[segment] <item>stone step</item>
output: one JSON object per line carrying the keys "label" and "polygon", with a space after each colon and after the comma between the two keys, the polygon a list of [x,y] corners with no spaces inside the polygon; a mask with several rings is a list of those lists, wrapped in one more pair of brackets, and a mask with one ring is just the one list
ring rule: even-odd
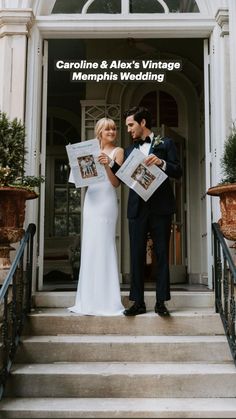
{"label": "stone step", "polygon": [[58,363],[50,364],[14,364],[10,377],[7,383],[5,397],[49,397],[53,398],[66,397],[128,397],[143,398],[155,397],[159,398],[170,397],[190,398],[207,397],[236,397],[236,370],[233,362],[224,364],[190,363],[124,363],[115,362],[105,363],[96,362],[82,363]]}
{"label": "stone step", "polygon": [[[171,300],[167,302],[167,306],[171,309],[183,307],[189,308],[214,307],[214,291],[198,291],[194,292],[188,291],[171,291]],[[32,296],[33,302],[33,306],[37,307],[60,308],[65,308],[74,305],[76,292],[74,291],[52,291],[48,292],[37,292]],[[148,310],[154,309],[156,298],[154,291],[145,291],[145,301]],[[125,307],[130,306],[129,297],[129,291],[121,291],[122,301]]]}
{"label": "stone step", "polygon": [[0,411],[4,417],[11,419],[35,419],[39,418],[43,419],[74,418],[166,418],[235,418],[236,406],[236,398],[187,398],[120,398],[56,398],[52,399],[48,398],[23,398],[21,399],[4,399],[0,405]]}
{"label": "stone step", "polygon": [[171,315],[168,317],[161,317],[151,310],[144,314],[132,317],[127,317],[123,315],[110,317],[104,316],[84,316],[69,312],[67,309],[59,308],[49,309],[51,308],[33,309],[28,318],[25,330],[25,335],[42,335],[77,334],[100,334],[105,335],[109,334],[128,335],[187,335],[191,336],[200,335],[225,335],[220,317],[212,308],[201,309],[197,308],[193,309],[185,308],[171,310]]}
{"label": "stone step", "polygon": [[36,336],[28,337],[26,336],[21,339],[21,344],[16,356],[16,363],[41,363],[64,362],[116,362],[156,362],[207,362],[211,363],[224,362],[232,362],[232,357],[227,340],[225,336],[145,336],[91,335],[61,335],[59,336]]}

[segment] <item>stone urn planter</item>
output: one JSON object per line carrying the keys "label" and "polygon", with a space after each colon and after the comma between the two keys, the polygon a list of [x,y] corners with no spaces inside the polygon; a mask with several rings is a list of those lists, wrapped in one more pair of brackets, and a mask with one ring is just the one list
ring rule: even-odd
{"label": "stone urn planter", "polygon": [[34,191],[34,188],[38,188],[45,179],[40,176],[25,176],[25,158],[27,151],[25,144],[26,133],[24,124],[16,118],[10,120],[6,113],[0,111],[0,283],[2,283],[6,276],[11,265],[10,258],[10,251],[14,249],[11,244],[21,240],[24,234],[23,226],[25,219],[25,205],[27,200],[38,198],[38,193]]}
{"label": "stone urn planter", "polygon": [[225,238],[229,240],[236,241],[236,182],[231,184],[224,184],[212,187],[208,189],[207,194],[211,196],[218,196],[220,200],[220,204],[221,216],[220,220],[218,221],[221,231]]}
{"label": "stone urn planter", "polygon": [[10,251],[15,249],[11,245],[20,241],[25,233],[23,226],[25,218],[25,206],[27,200],[34,199],[39,196],[36,192],[25,189],[3,186],[0,189],[0,283],[3,282],[11,266],[10,255]]}
{"label": "stone urn planter", "polygon": [[[220,160],[223,178],[219,184],[215,186],[208,189],[207,194],[213,196],[218,196],[220,200],[221,219],[218,222],[221,230],[225,238],[229,240],[236,241],[236,126],[234,122],[224,144],[224,151],[222,156]],[[234,245],[229,247],[236,247],[236,242]]]}

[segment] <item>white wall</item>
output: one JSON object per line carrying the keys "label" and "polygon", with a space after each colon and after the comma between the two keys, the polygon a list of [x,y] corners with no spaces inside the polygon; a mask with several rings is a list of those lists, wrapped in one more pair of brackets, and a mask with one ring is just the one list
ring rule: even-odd
{"label": "white wall", "polygon": [[15,9],[13,10],[1,10],[0,15],[0,54],[1,58],[0,65],[0,109],[6,112],[10,118],[17,117],[24,121],[25,90],[26,72],[27,46],[27,35],[32,22],[32,15],[31,10]]}
{"label": "white wall", "polygon": [[232,121],[236,121],[236,1],[234,0],[228,0],[229,2],[229,20],[230,42],[229,52],[230,58],[230,82],[231,102],[231,119]]}

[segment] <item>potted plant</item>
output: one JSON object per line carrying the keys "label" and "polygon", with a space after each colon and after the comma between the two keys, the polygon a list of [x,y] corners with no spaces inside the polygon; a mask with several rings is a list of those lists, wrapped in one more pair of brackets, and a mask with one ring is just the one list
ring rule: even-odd
{"label": "potted plant", "polygon": [[231,130],[231,131],[224,145],[224,151],[221,160],[222,174],[224,176],[219,185],[212,187],[208,189],[207,194],[213,196],[219,196],[220,200],[221,218],[218,222],[221,230],[225,238],[229,240],[236,240],[236,127],[234,123]]}
{"label": "potted plant", "polygon": [[38,198],[38,194],[34,189],[44,180],[41,176],[37,177],[33,176],[25,176],[24,168],[25,162],[25,157],[27,152],[25,146],[25,127],[23,123],[16,118],[11,120],[7,117],[6,113],[0,111],[0,280],[3,280],[6,274],[6,269],[10,268],[10,262],[9,253],[12,248],[9,244],[18,242],[22,237],[24,233],[23,227],[25,216],[25,206],[26,200]]}

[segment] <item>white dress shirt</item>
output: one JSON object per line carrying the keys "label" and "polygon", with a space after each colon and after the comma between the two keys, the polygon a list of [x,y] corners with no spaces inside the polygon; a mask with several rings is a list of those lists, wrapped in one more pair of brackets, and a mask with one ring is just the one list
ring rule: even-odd
{"label": "white dress shirt", "polygon": [[[139,150],[146,156],[150,155],[149,154],[150,149],[152,141],[153,141],[154,134],[152,131],[149,136],[151,140],[151,143],[145,143],[139,146]],[[166,163],[163,159],[162,162],[163,160],[163,164],[161,168],[165,171],[166,169]]]}

